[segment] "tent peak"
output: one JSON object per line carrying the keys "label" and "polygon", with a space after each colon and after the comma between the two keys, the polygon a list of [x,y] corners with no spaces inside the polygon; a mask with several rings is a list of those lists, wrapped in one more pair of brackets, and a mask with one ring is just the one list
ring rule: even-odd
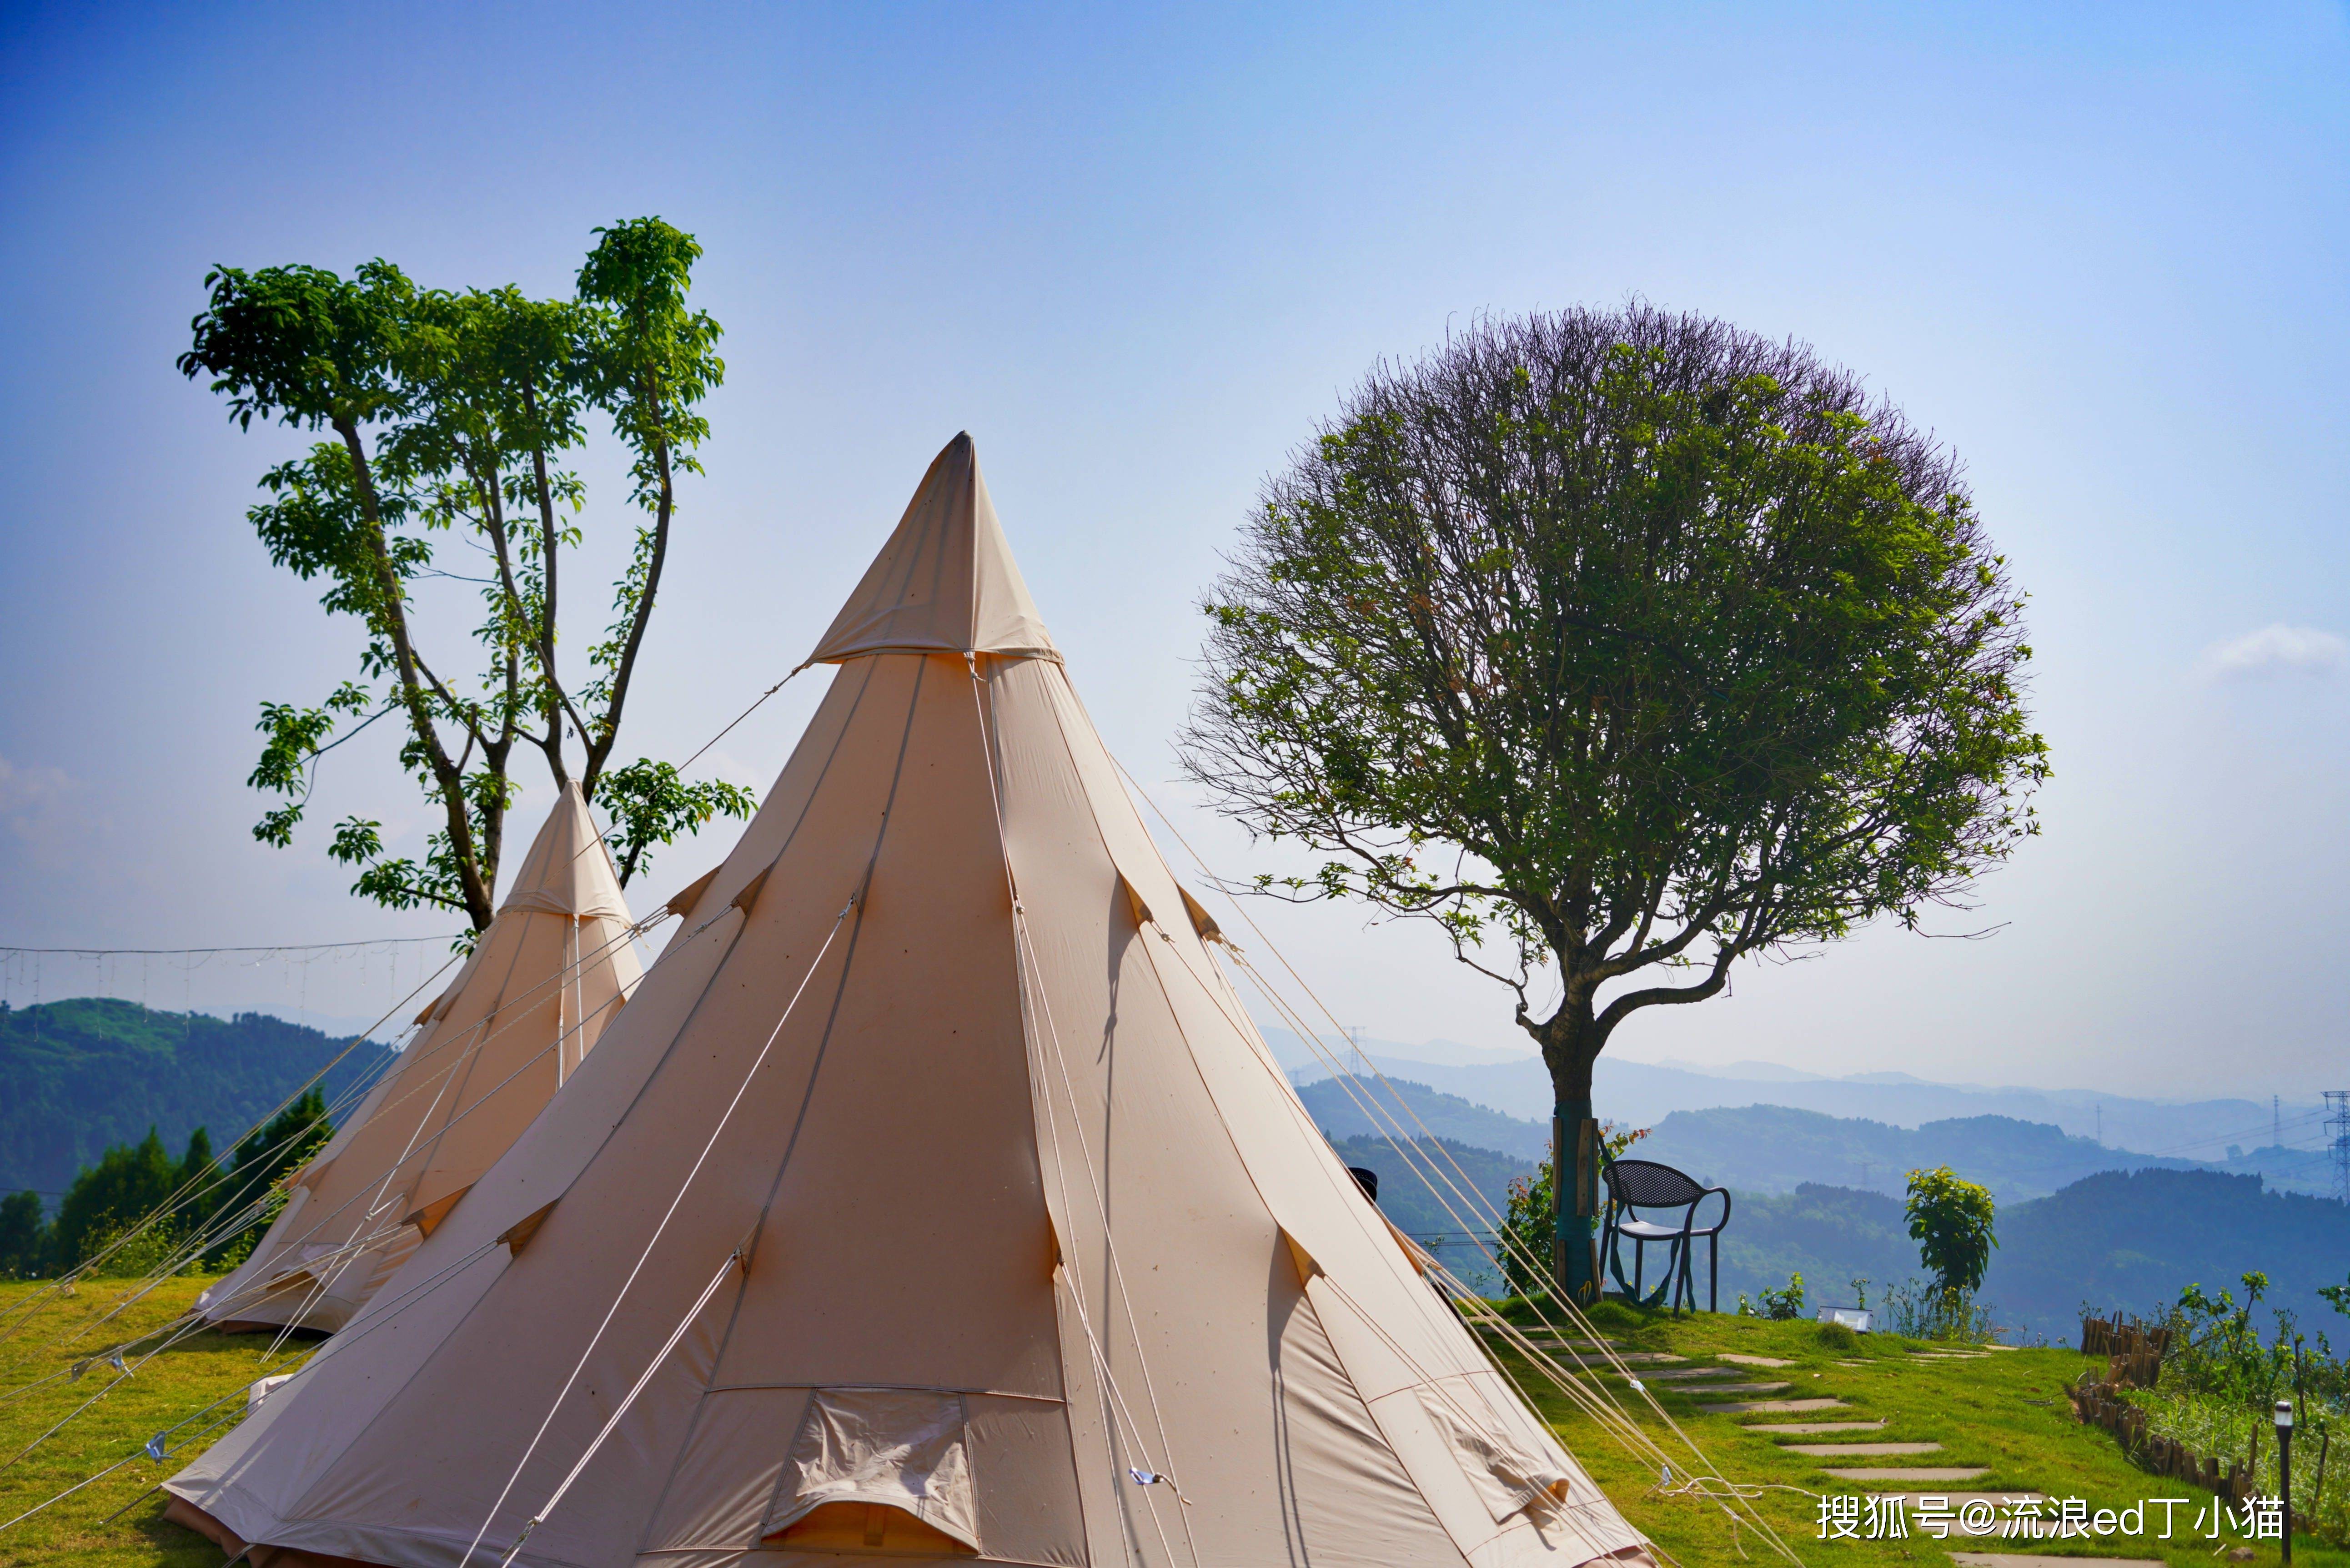
{"label": "tent peak", "polygon": [[991,502],[970,435],[964,431],[951,440],[933,460],[891,535],[803,667],[889,651],[949,652],[1060,660],[1019,572]]}
{"label": "tent peak", "polygon": [[629,919],[617,874],[578,782],[567,780],[548,817],[532,843],[499,909],[556,913],[576,919],[607,917]]}

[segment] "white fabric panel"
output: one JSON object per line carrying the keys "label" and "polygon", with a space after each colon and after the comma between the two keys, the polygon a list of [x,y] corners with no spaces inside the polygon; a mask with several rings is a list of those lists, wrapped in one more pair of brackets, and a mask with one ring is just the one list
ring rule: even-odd
{"label": "white fabric panel", "polygon": [[[714,1389],[702,1399],[691,1436],[680,1452],[666,1495],[646,1537],[648,1551],[666,1552],[688,1549],[754,1548],[785,1474],[789,1435],[799,1431],[810,1396],[806,1388]],[[754,1464],[740,1463],[743,1456],[755,1456]]]}

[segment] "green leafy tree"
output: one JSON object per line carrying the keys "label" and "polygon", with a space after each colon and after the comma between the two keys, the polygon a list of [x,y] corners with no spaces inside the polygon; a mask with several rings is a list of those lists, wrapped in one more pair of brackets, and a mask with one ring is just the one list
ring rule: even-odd
{"label": "green leafy tree", "polygon": [[250,1210],[254,1215],[244,1226],[213,1235],[206,1254],[209,1262],[244,1254],[269,1223],[279,1205],[269,1200],[289,1174],[299,1171],[331,1137],[334,1130],[321,1092],[313,1086],[237,1145],[230,1170],[220,1179],[210,1211],[230,1218]]}
{"label": "green leafy tree", "polygon": [[[2027,799],[2048,768],[2023,707],[2022,597],[1987,539],[1953,455],[1811,352],[1704,318],[1635,307],[1477,322],[1417,363],[1378,366],[1264,490],[1228,573],[1210,593],[1205,683],[1183,745],[1186,769],[1253,833],[1304,846],[1319,865],[1258,888],[1298,898],[1349,898],[1441,926],[1461,960],[1508,987],[1550,1073],[1557,1126],[1583,1147],[1594,1064],[1617,1027],[1645,1008],[1698,1002],[1722,992],[1738,960],[1836,940],[1880,915],[1912,925],[2036,828]],[[1587,1171],[1556,1196],[1577,1236],[1588,1238],[1596,1189]],[[1587,1241],[1558,1248],[1570,1294],[1596,1293]]]}
{"label": "green leafy tree", "polygon": [[1996,1243],[1993,1229],[1996,1207],[1988,1189],[1958,1178],[1949,1166],[1908,1172],[1905,1211],[1910,1236],[1919,1242],[1921,1261],[1942,1293],[1968,1294],[1979,1287]]}
{"label": "green leafy tree", "polygon": [[[57,1265],[69,1268],[91,1254],[106,1237],[140,1221],[174,1197],[190,1169],[189,1161],[172,1161],[155,1129],[151,1128],[138,1144],[112,1146],[75,1178],[62,1200],[53,1236]],[[192,1141],[191,1155],[201,1161],[196,1169],[210,1168],[208,1140],[199,1147]],[[161,1223],[176,1232],[187,1220],[182,1214]]]}
{"label": "green leafy tree", "polygon": [[[591,802],[609,781],[623,880],[649,863],[648,850],[722,814],[748,815],[750,793],[725,783],[685,783],[650,759],[617,768],[614,751],[671,549],[680,474],[702,472],[696,452],[710,429],[698,408],[723,376],[716,322],[685,303],[698,243],[656,217],[600,228],[572,300],[533,300],[514,287],[453,292],[421,288],[388,261],[368,262],[347,278],[316,267],[215,268],[180,369],[225,397],[232,420],[245,429],[256,419],[332,435],[263,475],[264,501],[248,516],[275,564],[328,586],[321,604],[363,628],[359,673],[316,704],[263,703],[263,751],[249,783],[280,799],[254,829],[259,839],[284,847],[303,821],[323,753],[393,713],[406,731],[399,758],[440,816],[420,859],[389,853],[377,820],[354,814],[335,826],[328,852],[359,872],[353,891],[391,908],[437,907],[464,913],[475,931],[489,924],[519,747],[537,751],[557,787],[576,778]],[[563,556],[582,544],[588,486],[565,462],[588,448],[593,415],[600,415],[629,457],[634,541],[604,630],[567,670],[558,636]],[[473,584],[483,607],[473,632],[483,667],[470,683],[419,641],[420,597],[442,582]]]}
{"label": "green leafy tree", "polygon": [[0,1199],[0,1278],[25,1279],[42,1275],[48,1253],[49,1229],[38,1194],[27,1189]]}

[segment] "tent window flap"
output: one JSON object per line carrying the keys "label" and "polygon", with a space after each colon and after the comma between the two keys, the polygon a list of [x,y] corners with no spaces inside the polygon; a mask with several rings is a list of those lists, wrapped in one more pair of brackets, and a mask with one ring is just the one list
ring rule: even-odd
{"label": "tent window flap", "polygon": [[815,1390],[789,1455],[775,1513],[764,1533],[769,1539],[787,1532],[796,1543],[812,1532],[826,1536],[824,1550],[903,1552],[923,1542],[935,1552],[941,1534],[971,1552],[980,1548],[966,1440],[964,1400],[957,1394],[921,1390],[829,1388]]}
{"label": "tent window flap", "polygon": [[1483,1399],[1462,1383],[1447,1390],[1422,1384],[1416,1391],[1425,1414],[1446,1443],[1477,1495],[1497,1524],[1522,1511],[1531,1515],[1546,1511],[1568,1499],[1571,1479],[1548,1459],[1532,1452],[1505,1434],[1481,1407]]}

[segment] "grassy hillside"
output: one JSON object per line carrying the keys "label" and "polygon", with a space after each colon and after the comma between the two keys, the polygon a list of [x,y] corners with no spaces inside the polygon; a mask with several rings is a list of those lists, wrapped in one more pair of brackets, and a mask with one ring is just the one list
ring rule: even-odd
{"label": "grassy hillside", "polygon": [[[1950,1564],[1952,1552],[2030,1552],[2108,1563],[2211,1563],[2237,1542],[2189,1539],[2189,1525],[2210,1494],[2137,1470],[2105,1432],[2075,1422],[2062,1389],[2094,1364],[2067,1347],[1949,1355],[1938,1347],[1870,1334],[1847,1349],[1825,1343],[1815,1324],[1707,1314],[1641,1317],[1611,1306],[1600,1309],[1598,1323],[1627,1348],[1684,1359],[1668,1370],[1700,1378],[1649,1383],[1676,1421],[1729,1481],[1758,1489],[1754,1504],[1802,1561],[1814,1565]],[[1913,1525],[1908,1540],[1819,1540],[1819,1497],[1904,1491],[1947,1494],[1989,1491],[2084,1498],[2092,1512],[2163,1496],[2185,1497],[2171,1540],[2115,1536],[2089,1542],[1932,1539]],[[1545,1390],[1535,1401],[1596,1480],[1627,1515],[1684,1565],[1783,1562],[1750,1536],[1741,1548],[1715,1506],[1690,1497],[1662,1495],[1656,1469],[1616,1447],[1596,1424]],[[1828,1469],[1914,1467],[1981,1469],[1978,1478],[1929,1482],[1837,1480]],[[1708,1414],[1703,1405],[1786,1398],[1835,1402],[1825,1409]],[[1722,1397],[1690,1386],[1718,1366],[1720,1378],[1785,1385],[1781,1389]],[[2295,1541],[2295,1563],[2308,1568],[2343,1568],[2350,1554],[2303,1537]],[[1925,1453],[1870,1456],[1797,1451],[1856,1443],[1936,1444]],[[2350,1521],[2350,1505],[2326,1500],[2326,1518],[2338,1530]],[[1676,1444],[1652,1413],[1640,1422],[1669,1452]],[[2275,1542],[2262,1542],[2250,1561],[2269,1565],[2280,1561]],[[1824,1432],[1772,1429],[1811,1423],[1844,1428]],[[1774,1366],[1717,1359],[1724,1355],[1765,1358]]]}
{"label": "grassy hillside", "polygon": [[[221,1146],[250,1127],[348,1043],[265,1014],[246,1013],[227,1022],[203,1014],[162,1013],[120,999],[82,999],[21,1008],[0,1007],[0,1192],[28,1189],[62,1193],[78,1171],[112,1145],[137,1143],[151,1125],[175,1151],[197,1126],[208,1127]],[[390,1053],[372,1043],[362,1044],[327,1077],[328,1096],[380,1067]]]}

